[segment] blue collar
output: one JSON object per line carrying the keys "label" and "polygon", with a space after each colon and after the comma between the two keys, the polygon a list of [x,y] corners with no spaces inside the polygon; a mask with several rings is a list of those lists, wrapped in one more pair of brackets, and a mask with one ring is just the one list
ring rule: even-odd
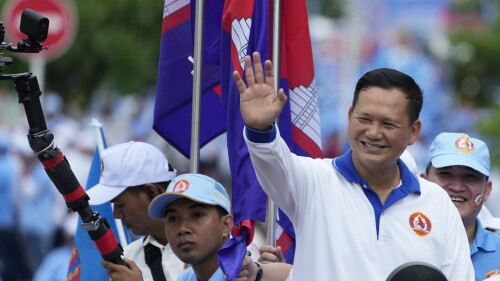
{"label": "blue collar", "polygon": [[383,211],[387,209],[400,200],[404,199],[408,194],[413,193],[420,195],[420,185],[417,176],[412,173],[401,159],[398,159],[397,163],[399,167],[401,176],[401,185],[391,191],[383,205],[377,193],[370,187],[368,182],[361,177],[355,168],[352,159],[352,150],[350,149],[342,155],[332,160],[333,166],[349,181],[357,184],[362,187],[363,192],[372,206],[374,211],[377,239],[379,234],[380,218]]}
{"label": "blue collar", "polygon": [[490,252],[495,251],[496,249],[495,240],[500,238],[497,235],[483,228],[479,220],[480,219],[476,219],[476,230],[475,237],[472,244],[470,245],[471,255],[479,250],[477,249],[480,248],[485,251]]}
{"label": "blue collar", "polygon": [[[362,185],[365,184],[365,180],[362,179],[357,171],[354,166],[352,159],[352,151],[353,150],[349,149],[342,155],[334,159],[333,159],[332,163],[335,169],[337,169],[348,181]],[[401,188],[405,190],[408,193],[415,193],[420,194],[420,187],[419,182],[417,176],[412,173],[404,162],[399,158],[397,163],[400,168],[402,183]]]}

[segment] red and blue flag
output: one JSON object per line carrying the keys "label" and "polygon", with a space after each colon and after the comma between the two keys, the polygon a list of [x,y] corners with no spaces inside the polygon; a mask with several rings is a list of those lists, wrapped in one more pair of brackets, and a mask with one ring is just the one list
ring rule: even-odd
{"label": "red and blue flag", "polygon": [[[266,215],[267,197],[258,183],[243,137],[244,123],[241,116],[239,104],[239,94],[232,77],[233,71],[238,71],[243,78],[243,58],[255,51],[260,52],[263,59],[271,59],[272,33],[272,4],[267,0],[218,0],[205,5],[202,97],[201,102],[201,123],[200,142],[201,146],[222,132],[227,131],[227,142],[232,180],[232,202],[235,224],[241,226],[233,233],[240,243],[249,242],[253,236],[253,226],[248,221],[265,221]],[[293,152],[299,155],[314,157],[322,157],[318,107],[315,88],[312,54],[305,0],[289,0],[283,2],[282,7],[280,84],[289,98],[278,120],[281,135]],[[194,1],[183,0],[175,1],[166,0],[165,5],[158,80],[158,91],[155,106],[154,128],[158,133],[183,154],[189,157],[189,148],[191,136],[191,121],[193,30]],[[295,235],[291,221],[280,211],[278,215],[278,232],[277,244],[281,245],[288,263],[293,263],[294,243]],[[246,248],[230,242],[226,245],[239,249],[232,259],[236,266],[223,263],[229,259],[218,259],[229,280],[237,273]],[[176,10],[168,8],[168,4],[177,3]],[[181,9],[185,12],[182,16],[177,16]],[[224,254],[232,253],[224,248]],[[224,270],[227,265],[231,272]]]}
{"label": "red and blue flag", "polygon": [[[233,207],[236,224],[246,219],[264,221],[266,213],[266,195],[258,184],[242,134],[244,123],[241,117],[239,105],[239,94],[232,77],[232,71],[237,70],[243,78],[243,58],[256,51],[260,53],[263,60],[271,58],[272,29],[272,4],[267,1],[236,1],[226,0],[222,22],[223,31],[222,38],[222,53],[227,55],[221,57],[221,85],[223,101],[227,110],[227,128],[228,148],[233,184]],[[280,87],[284,89],[289,98],[279,118],[280,134],[294,153],[305,156],[322,157],[318,107],[315,88],[311,43],[309,33],[306,4],[304,0],[291,0],[282,2],[281,44],[280,51]],[[277,232],[282,234],[277,241],[284,251],[287,262],[293,263],[294,241],[295,234],[290,220],[280,211],[278,224],[281,229]]]}

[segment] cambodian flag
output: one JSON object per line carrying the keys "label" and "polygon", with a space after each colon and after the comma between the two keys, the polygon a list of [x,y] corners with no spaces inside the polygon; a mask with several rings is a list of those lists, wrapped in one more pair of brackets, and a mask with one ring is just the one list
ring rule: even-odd
{"label": "cambodian flag", "polygon": [[[247,221],[266,221],[266,196],[257,181],[243,137],[243,129],[244,125],[239,108],[239,94],[231,75],[235,69],[243,74],[243,57],[255,51],[260,52],[263,59],[271,59],[271,39],[272,7],[268,0],[244,0],[208,1],[205,9],[204,36],[203,91],[201,105],[201,122],[200,143],[203,145],[227,129],[227,141],[232,179],[232,202],[235,224],[240,225],[233,233],[237,241],[243,243],[250,241],[253,234],[252,224]],[[280,86],[285,89],[289,99],[279,119],[280,133],[294,153],[314,157],[322,157],[318,108],[315,89],[313,65],[306,6],[305,0],[289,0],[283,2]],[[186,0],[172,1],[166,0],[165,5],[158,82],[158,91],[155,106],[154,129],[171,144],[185,155],[189,156],[191,117],[193,36],[192,18],[194,14],[194,4]],[[291,222],[281,211],[278,216],[279,220],[278,238],[277,242],[284,250],[287,261],[293,264],[294,240],[295,236]],[[233,241],[226,245],[240,249],[231,261],[237,266],[229,266],[230,272],[225,271],[229,281],[238,272],[246,249]],[[224,257],[218,261],[224,270],[227,261]],[[222,252],[231,254],[225,248]],[[225,3],[222,11],[220,3]]]}
{"label": "cambodian flag", "polygon": [[[195,0],[191,5],[190,0],[166,0],[164,6],[161,41],[160,57],[159,61],[157,94],[155,104],[153,129],[168,142],[186,157],[190,157],[192,106],[194,37],[194,18]],[[206,6],[210,13],[205,13],[204,38],[204,52],[203,74],[201,102],[200,148],[226,130],[226,114],[220,100],[220,19],[224,0],[214,0],[208,2]],[[215,34],[211,33],[216,30]]]}
{"label": "cambodian flag", "polygon": [[[233,184],[232,195],[235,224],[248,220],[264,221],[266,214],[266,196],[257,181],[243,136],[244,123],[241,116],[239,104],[239,93],[231,75],[235,69],[242,77],[246,77],[243,73],[244,57],[256,51],[260,52],[263,60],[271,58],[272,24],[272,7],[268,0],[250,0],[244,1],[226,0],[223,14],[222,25],[223,29],[221,47],[222,51],[221,64],[221,82],[222,98],[227,111],[227,134],[228,150]],[[318,107],[315,88],[313,62],[305,0],[289,0],[283,1],[282,10],[280,60],[280,84],[289,98],[279,118],[280,134],[294,153],[305,156],[322,157]],[[287,262],[293,263],[293,254],[295,247],[295,234],[290,220],[280,211],[278,217],[279,224],[277,245],[282,246]]]}

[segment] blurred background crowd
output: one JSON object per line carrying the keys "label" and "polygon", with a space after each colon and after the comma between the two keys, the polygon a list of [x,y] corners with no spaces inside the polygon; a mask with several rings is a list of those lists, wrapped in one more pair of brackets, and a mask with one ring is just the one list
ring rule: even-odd
{"label": "blurred background crowd", "polygon": [[[500,55],[498,49],[500,38],[500,0],[379,0],[309,0],[308,5],[320,114],[324,156],[334,157],[342,153],[346,147],[347,110],[351,102],[355,82],[366,71],[380,67],[391,67],[411,75],[424,90],[424,104],[421,116],[423,127],[417,142],[409,148],[421,171],[430,141],[441,131],[463,132],[486,140],[491,150],[492,163],[496,171],[500,162],[498,146],[500,140]],[[153,3],[129,0],[115,1],[88,0],[74,3],[79,21],[73,44],[64,55],[47,62],[41,99],[48,127],[55,136],[55,142],[63,151],[80,183],[85,187],[93,153],[96,146],[94,126],[89,125],[95,117],[102,125],[108,146],[132,140],[149,142],[162,149],[170,161],[181,173],[189,171],[189,161],[175,150],[152,130],[155,87],[163,8],[163,0]],[[0,248],[13,248],[8,258],[18,259],[25,275],[6,280],[30,280],[49,251],[62,243],[61,235],[72,236],[68,229],[68,213],[64,200],[45,173],[29,146],[26,138],[28,127],[24,110],[10,81],[0,83],[0,236]],[[201,149],[200,173],[209,175],[230,187],[230,175],[224,134]],[[497,190],[498,172],[493,172],[493,194],[487,205],[496,217],[500,217],[500,196]],[[4,73],[24,72],[31,66],[15,57],[15,64],[4,69]],[[7,272],[5,257],[0,257],[0,272]],[[6,237],[15,238],[12,244],[6,243]]]}

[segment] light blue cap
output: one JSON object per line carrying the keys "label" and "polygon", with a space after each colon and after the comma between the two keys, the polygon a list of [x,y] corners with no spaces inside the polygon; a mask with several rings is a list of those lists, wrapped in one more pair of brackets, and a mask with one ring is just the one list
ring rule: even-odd
{"label": "light blue cap", "polygon": [[230,199],[224,187],[218,182],[207,176],[199,174],[184,174],[176,177],[171,181],[167,188],[166,192],[156,197],[151,203],[149,207],[149,213],[151,217],[163,220],[167,206],[174,201],[181,198],[185,198],[205,204],[214,205],[219,205],[229,213],[231,213]]}
{"label": "light blue cap", "polygon": [[430,163],[437,168],[441,168],[451,166],[464,166],[469,167],[489,177],[490,169],[490,157],[487,145],[481,140],[473,138],[466,134],[460,133],[453,133],[445,132],[438,135],[431,144],[427,158],[426,167],[428,167]]}

